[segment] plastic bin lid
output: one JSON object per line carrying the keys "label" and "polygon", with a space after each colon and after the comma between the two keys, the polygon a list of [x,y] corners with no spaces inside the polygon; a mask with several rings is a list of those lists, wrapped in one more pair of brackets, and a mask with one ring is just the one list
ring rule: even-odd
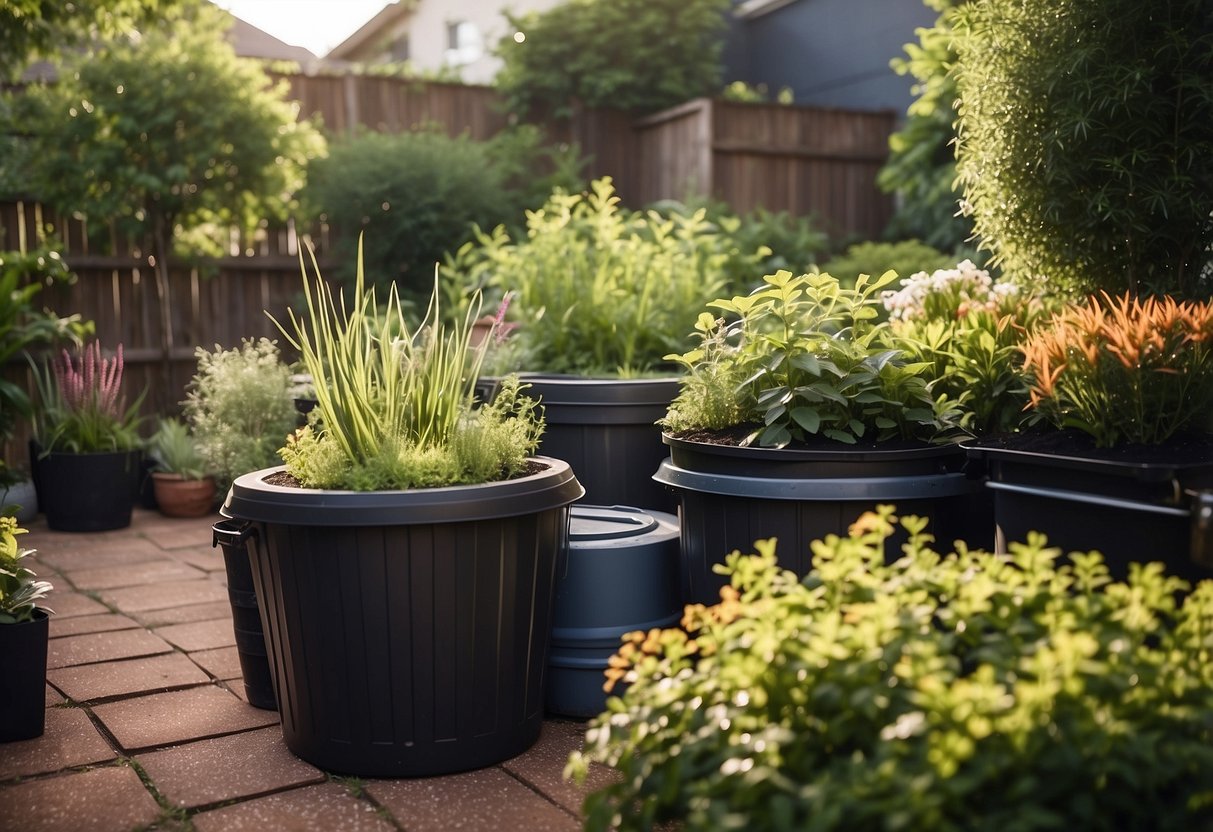
{"label": "plastic bin lid", "polygon": [[625,506],[602,506],[575,504],[571,508],[570,531],[571,543],[611,540],[640,537],[658,530],[662,526],[657,517],[662,514]]}

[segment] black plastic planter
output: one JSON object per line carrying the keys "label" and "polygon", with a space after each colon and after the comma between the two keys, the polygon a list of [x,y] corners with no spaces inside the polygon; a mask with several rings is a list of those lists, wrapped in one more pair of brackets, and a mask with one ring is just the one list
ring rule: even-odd
{"label": "black plastic planter", "polygon": [[0,624],[0,654],[4,662],[4,671],[0,675],[0,742],[32,739],[43,735],[45,724],[46,674],[49,631],[49,615],[45,610],[35,609],[32,621],[13,624]]}
{"label": "black plastic planter", "polygon": [[128,451],[78,454],[53,452],[45,455],[32,448],[31,463],[38,494],[38,502],[50,529],[73,532],[91,532],[124,528],[130,525],[132,512],[140,482],[142,454],[138,451]]}
{"label": "black plastic planter", "polygon": [[571,717],[591,717],[603,711],[607,695],[602,688],[609,657],[619,649],[622,636],[628,632],[675,626],[683,614],[679,582],[678,519],[670,514],[621,506],[607,507],[579,504],[572,508],[568,566],[557,586],[547,697],[547,711]]}
{"label": "black plastic planter", "polygon": [[224,558],[229,599],[232,611],[235,640],[247,699],[252,706],[269,710],[277,710],[277,704],[248,552],[246,543],[250,534],[248,523],[230,520],[225,520],[212,525],[213,546],[221,546]]}
{"label": "black plastic planter", "polygon": [[[817,450],[747,448],[682,440],[666,435],[672,456],[661,464],[653,479],[672,488],[680,498],[682,589],[686,603],[714,603],[725,580],[711,569],[733,551],[751,552],[755,540],[777,537],[780,564],[802,576],[811,568],[810,542],[830,534],[844,535],[859,515],[885,503],[895,504],[899,513],[927,517],[937,540],[963,539],[972,545],[990,547],[993,524],[980,493],[980,484],[967,478],[962,471],[965,452],[957,445],[919,446],[909,448]],[[895,534],[886,544],[886,555],[895,557],[904,538]]]}
{"label": "black plastic planter", "polygon": [[567,463],[539,456],[546,470],[526,477],[480,485],[390,492],[353,492],[300,489],[267,484],[263,479],[280,468],[241,475],[232,486],[223,514],[252,524],[248,548],[286,744],[299,757],[327,771],[370,777],[428,776],[488,766],[521,753],[538,738],[543,714],[543,696],[556,579],[567,550],[569,505],[584,494]]}
{"label": "black plastic planter", "polygon": [[666,455],[657,421],[664,416],[679,387],[678,379],[595,379],[572,376],[525,374],[522,379],[531,386],[525,393],[543,403],[547,427],[539,450],[545,455],[569,462],[586,491],[585,503],[599,505],[624,505],[674,511],[674,503],[669,493],[652,482],[651,475]]}
{"label": "black plastic planter", "polygon": [[1213,473],[1213,457],[1197,454],[1182,462],[1126,461],[1064,453],[1046,453],[974,442],[965,444],[974,471],[987,476],[986,486],[993,495],[998,551],[1006,551],[1008,542],[1023,541],[1031,530],[1045,533],[1051,546],[1060,547],[1064,552],[1100,550],[1115,578],[1126,578],[1130,562],[1162,561],[1170,573],[1192,581],[1213,577]]}

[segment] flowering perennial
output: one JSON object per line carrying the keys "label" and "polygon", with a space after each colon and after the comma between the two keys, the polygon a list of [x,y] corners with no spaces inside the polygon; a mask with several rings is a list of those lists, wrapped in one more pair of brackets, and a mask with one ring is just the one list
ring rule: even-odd
{"label": "flowering perennial", "polygon": [[1050,325],[1037,331],[1023,346],[1024,368],[1030,379],[1030,406],[1059,427],[1076,427],[1092,435],[1099,446],[1108,447],[1120,443],[1156,444],[1164,441],[1178,431],[1193,428],[1213,401],[1213,306],[1208,302],[1177,301],[1170,297],[1140,299],[1127,294],[1114,299],[1103,293],[1101,298],[1091,297],[1086,305],[1070,306],[1054,317]]}
{"label": "flowering perennial", "polygon": [[62,361],[54,362],[53,369],[63,405],[69,410],[78,412],[93,411],[100,415],[116,419],[120,418],[123,404],[120,394],[123,366],[122,345],[118,345],[114,359],[102,358],[99,342],[94,342],[86,347],[76,362],[66,349],[61,352]]}
{"label": "flowering perennial", "polygon": [[985,310],[1002,315],[1012,310],[1017,299],[1018,287],[1010,283],[994,281],[988,272],[966,259],[952,269],[940,269],[930,274],[920,272],[900,281],[901,289],[882,291],[881,298],[891,320],[938,319],[960,319],[974,311]]}

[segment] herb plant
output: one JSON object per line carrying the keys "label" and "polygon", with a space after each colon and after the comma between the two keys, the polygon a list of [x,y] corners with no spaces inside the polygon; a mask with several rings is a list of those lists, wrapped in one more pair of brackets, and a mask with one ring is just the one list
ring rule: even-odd
{"label": "herb plant", "polygon": [[188,389],[184,412],[206,470],[213,473],[219,488],[226,489],[234,478],[242,474],[272,466],[279,461],[277,451],[297,426],[297,415],[292,398],[290,368],[283,362],[276,342],[262,338],[255,341],[246,338],[238,348],[226,349],[216,346],[212,352],[200,347],[196,349],[197,369]]}
{"label": "herb plant", "polygon": [[1213,302],[1178,301],[1169,297],[1140,299],[1126,295],[1114,299],[1105,294],[1082,305],[1069,305],[1024,344],[1024,369],[1030,380],[1030,405],[1058,428],[1073,427],[1091,435],[1099,448],[1123,443],[1159,444],[1183,429],[1208,430],[1208,412],[1213,400]]}
{"label": "herb plant", "polygon": [[586,799],[587,830],[645,830],[667,821],[684,830],[1045,830],[1200,829],[1213,825],[1213,669],[1207,650],[1213,626],[1213,581],[1203,581],[1179,601],[1186,584],[1154,564],[1132,564],[1127,582],[1112,582],[1099,553],[1073,554],[1067,562],[1036,533],[1003,556],[964,549],[943,556],[932,549],[923,519],[900,519],[909,536],[899,560],[887,565],[883,547],[896,522],[889,506],[860,517],[847,535],[815,542],[813,570],[801,581],[777,565],[775,540],[756,542],[757,556],[731,554],[722,570],[730,579],[717,606],[688,606],[681,629],[631,633],[610,663],[608,687],[620,679],[629,685],[588,728],[584,750],[571,759],[568,771],[583,778],[591,761],[612,766],[621,776]]}
{"label": "herb plant", "polygon": [[528,213],[527,237],[514,242],[502,226],[488,234],[478,231],[476,243],[464,246],[447,266],[450,284],[467,295],[482,287],[498,297],[511,294],[511,316],[520,324],[516,334],[526,366],[503,369],[629,377],[659,372],[665,355],[680,346],[680,336],[691,322],[691,315],[724,288],[726,266],[736,259],[732,240],[706,219],[706,210],[664,217],[655,211],[632,213],[621,210],[609,176],[593,182],[588,194],[570,194],[557,190],[540,210]]}
{"label": "herb plant", "polygon": [[151,454],[155,462],[157,471],[180,475],[183,479],[194,480],[203,479],[207,474],[206,464],[198,449],[197,445],[187,426],[178,419],[160,419],[156,433],[152,437],[149,443]]}
{"label": "herb plant", "polygon": [[139,446],[138,426],[140,419],[138,412],[142,396],[128,408],[121,390],[123,371],[122,344],[118,345],[115,356],[104,358],[99,343],[94,341],[72,354],[65,350],[36,376],[40,400],[36,421],[37,438],[46,452],[90,453],[132,450]]}
{"label": "herb plant", "polygon": [[361,256],[358,261],[354,294],[348,303],[323,280],[313,255],[310,276],[303,261],[307,315],[299,317],[290,309],[290,329],[278,324],[313,379],[317,401],[314,424],[300,429],[280,451],[289,471],[304,487],[378,490],[474,483],[506,478],[520,473],[538,445],[544,422],[533,401],[521,395],[517,379],[507,380],[491,405],[473,409],[475,389],[487,345],[471,346],[472,325],[481,310],[475,297],[463,320],[447,325],[441,319],[436,286],[424,319],[414,329],[406,318],[398,291],[392,286],[381,314],[374,287],[365,288]]}
{"label": "herb plant", "polygon": [[20,548],[16,539],[18,535],[26,534],[27,530],[19,527],[15,518],[11,516],[0,516],[0,625],[20,623],[31,620],[37,603],[51,591],[52,586],[48,581],[35,580],[36,574],[20,562],[26,557],[35,554],[35,550]]}
{"label": "herb plant", "polygon": [[764,277],[764,284],[749,295],[709,303],[731,319],[701,315],[696,327],[701,346],[684,354],[667,356],[687,369],[682,388],[662,423],[673,432],[740,425],[754,427],[745,442],[776,448],[818,436],[844,443],[898,439],[932,440],[956,431],[960,414],[946,397],[934,397],[924,375],[927,364],[911,362],[886,321],[878,321],[879,291],[897,278],[891,270],[872,282],[860,274],[854,289],[845,288],[829,274],[792,275],[783,271]]}

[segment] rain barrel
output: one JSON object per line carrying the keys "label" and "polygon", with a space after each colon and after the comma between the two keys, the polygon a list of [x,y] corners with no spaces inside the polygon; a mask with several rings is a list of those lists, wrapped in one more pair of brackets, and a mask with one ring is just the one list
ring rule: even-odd
{"label": "rain barrel", "polygon": [[675,626],[682,616],[679,582],[679,529],[677,517],[664,512],[621,506],[574,505],[571,510],[567,568],[557,584],[545,703],[549,713],[586,719],[603,711],[607,695],[603,689],[608,658],[619,649],[622,635],[633,631]]}

